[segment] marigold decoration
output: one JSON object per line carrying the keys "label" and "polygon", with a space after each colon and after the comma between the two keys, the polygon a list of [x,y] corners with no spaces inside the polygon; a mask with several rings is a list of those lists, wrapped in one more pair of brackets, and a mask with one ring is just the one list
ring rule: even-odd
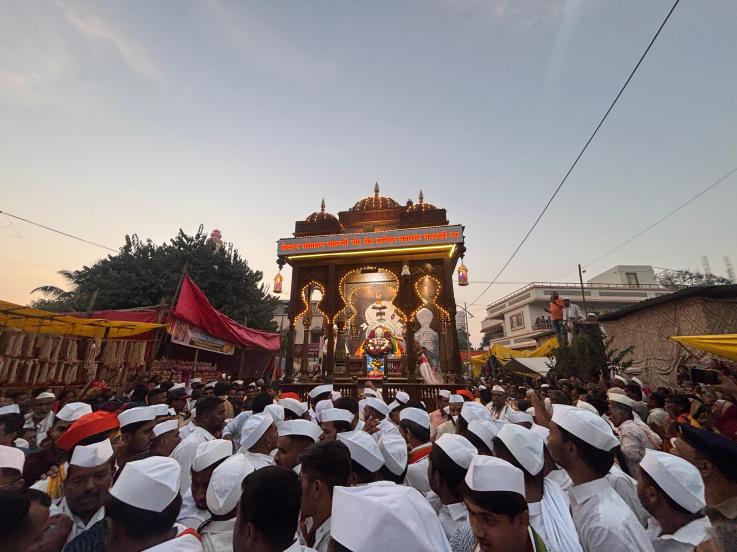
{"label": "marigold decoration", "polygon": [[462,287],[469,285],[468,270],[466,266],[461,261],[461,265],[458,267],[457,272],[458,285]]}
{"label": "marigold decoration", "polygon": [[282,293],[282,288],[283,278],[280,272],[274,277],[273,293],[280,294]]}

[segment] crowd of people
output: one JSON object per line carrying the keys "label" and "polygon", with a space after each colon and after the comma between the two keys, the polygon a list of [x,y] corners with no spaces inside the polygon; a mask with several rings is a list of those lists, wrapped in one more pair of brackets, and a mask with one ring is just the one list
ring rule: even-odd
{"label": "crowd of people", "polygon": [[652,389],[637,377],[615,376],[597,381],[481,381],[467,388],[441,389],[434,404],[420,403],[401,390],[390,398],[370,384],[354,397],[343,396],[330,384],[315,385],[304,397],[258,382],[161,382],[153,378],[116,393],[100,381],[92,383],[79,394],[43,390],[0,400],[0,550],[23,552],[137,552],[141,551],[334,552],[469,552],[730,551],[737,545],[737,414],[731,388],[712,390],[694,385]]}

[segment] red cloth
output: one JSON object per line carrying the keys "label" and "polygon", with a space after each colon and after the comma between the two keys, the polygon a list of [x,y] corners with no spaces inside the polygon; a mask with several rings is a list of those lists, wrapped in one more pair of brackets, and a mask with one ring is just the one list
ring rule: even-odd
{"label": "red cloth", "polygon": [[72,423],[68,428],[58,439],[56,443],[57,447],[64,450],[71,450],[80,441],[87,438],[107,431],[111,431],[119,428],[119,423],[117,415],[111,412],[101,411],[97,411],[82,416]]}
{"label": "red cloth", "polygon": [[265,349],[271,351],[278,351],[280,347],[280,335],[276,333],[263,331],[245,327],[239,324],[214,308],[203,293],[187,275],[183,281],[178,300],[173,312],[173,316],[201,328],[214,337],[249,348]]}
{"label": "red cloth", "polygon": [[472,401],[476,399],[475,398],[473,394],[470,390],[464,389],[460,389],[462,390],[457,390],[456,393],[467,398]]}
{"label": "red cloth", "polygon": [[733,403],[728,402],[723,405],[720,414],[716,421],[715,425],[722,435],[730,439],[737,441],[737,406]]}

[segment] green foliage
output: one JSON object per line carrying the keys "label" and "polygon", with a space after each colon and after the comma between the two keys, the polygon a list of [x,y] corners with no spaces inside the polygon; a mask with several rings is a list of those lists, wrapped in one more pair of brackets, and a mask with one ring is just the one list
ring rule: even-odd
{"label": "green foliage", "polygon": [[240,323],[259,329],[276,330],[272,317],[278,299],[268,295],[268,289],[261,283],[263,273],[252,270],[231,243],[222,245],[209,239],[201,226],[192,237],[181,230],[170,242],[159,245],[149,240],[141,241],[137,235],[125,236],[125,243],[118,254],[110,255],[91,266],[85,266],[78,270],[59,272],[74,287],[68,292],[52,286],[44,286],[35,290],[45,294],[45,298],[31,303],[34,307],[57,311],[84,310],[95,292],[94,309],[121,309],[155,305],[164,298],[173,299],[182,270],[186,266],[189,275],[216,308]]}
{"label": "green foliage", "polygon": [[677,290],[690,287],[717,285],[725,285],[734,283],[731,279],[709,273],[705,274],[697,271],[683,270],[666,270],[656,275],[656,280],[659,285],[668,289]]}
{"label": "green foliage", "polygon": [[474,349],[470,344],[470,336],[469,332],[459,329],[457,332],[459,350],[463,351],[467,351],[469,348]]}
{"label": "green foliage", "polygon": [[492,337],[491,332],[484,332],[483,335],[480,345],[480,349],[485,349],[489,347],[491,342]]}

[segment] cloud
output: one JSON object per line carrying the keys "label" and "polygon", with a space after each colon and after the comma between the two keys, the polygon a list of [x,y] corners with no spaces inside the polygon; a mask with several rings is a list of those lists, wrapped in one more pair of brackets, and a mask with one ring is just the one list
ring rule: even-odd
{"label": "cloud", "polygon": [[515,22],[525,27],[531,27],[539,24],[558,21],[567,8],[568,0],[436,0],[441,8],[460,18],[483,19],[506,23]]}
{"label": "cloud", "polygon": [[91,41],[105,43],[114,48],[125,63],[137,74],[143,78],[160,85],[165,81],[163,73],[157,64],[141,45],[118,29],[113,28],[110,24],[97,17],[79,14],[63,3],[58,3],[59,7],[63,10],[66,19],[78,32]]}
{"label": "cloud", "polygon": [[335,65],[331,60],[319,59],[312,56],[296,45],[284,34],[256,15],[253,9],[237,10],[239,4],[235,3],[226,4],[230,9],[226,10],[217,1],[195,3],[195,7],[217,29],[215,35],[225,40],[234,51],[236,56],[245,64],[291,81],[310,84],[323,82],[331,78],[335,71]]}

